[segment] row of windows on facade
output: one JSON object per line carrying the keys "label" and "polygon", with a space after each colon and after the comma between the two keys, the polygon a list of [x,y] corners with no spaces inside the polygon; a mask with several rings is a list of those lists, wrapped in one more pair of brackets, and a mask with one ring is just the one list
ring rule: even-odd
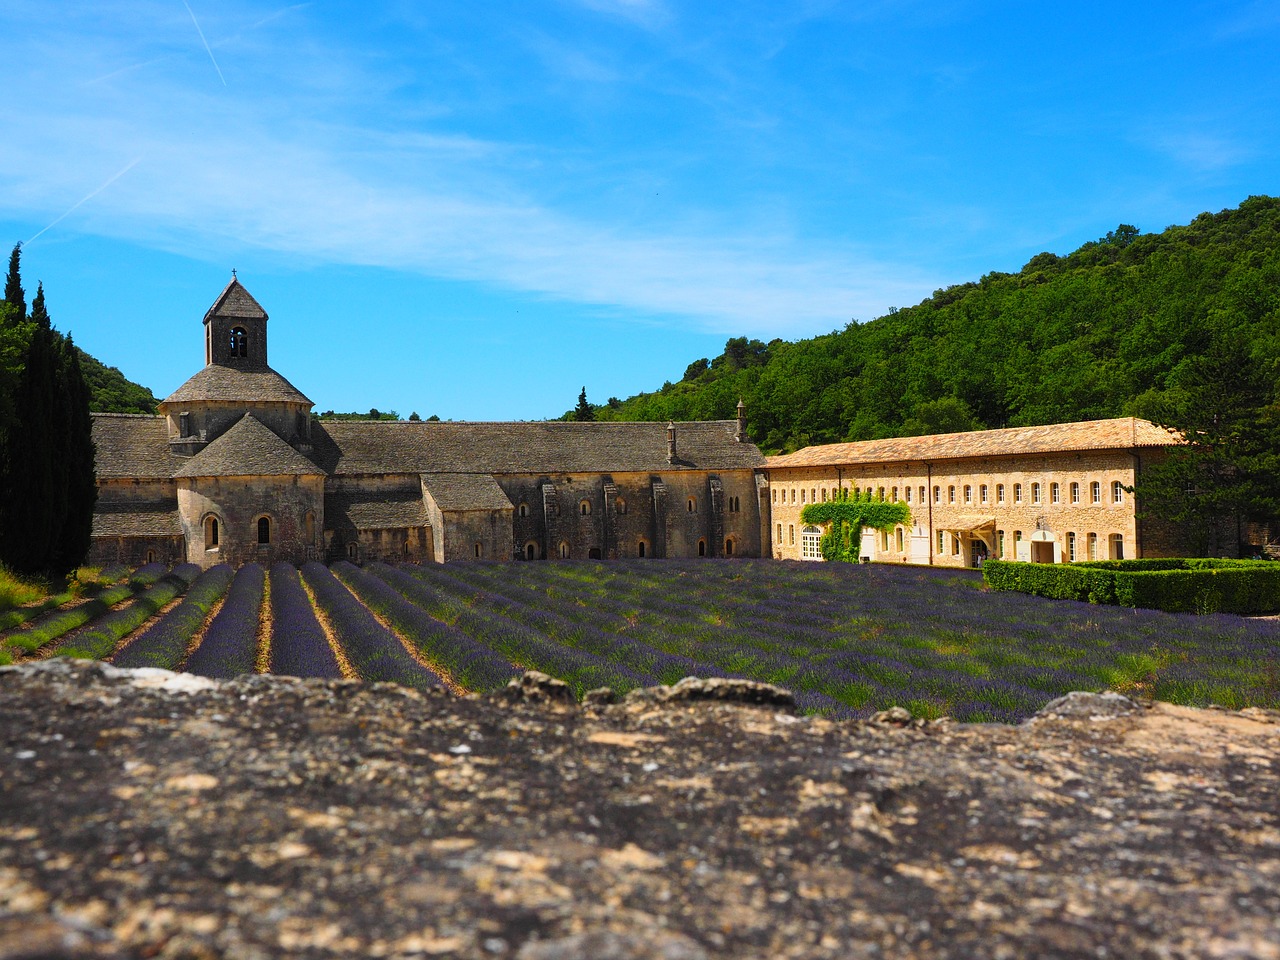
{"label": "row of windows on facade", "polygon": [[[539,559],[540,554],[539,545],[534,541],[528,541],[524,548],[524,559],[529,560]],[[556,548],[557,556],[561,559],[572,559],[572,551],[568,541],[561,541]],[[734,556],[736,545],[735,538],[731,537],[724,540],[724,556]],[[636,554],[637,558],[646,558],[648,554],[648,543],[644,540],[637,541]],[[697,546],[697,556],[702,557],[708,556],[706,539],[699,539]],[[601,559],[601,550],[597,547],[588,548],[587,559]],[[477,542],[474,546],[474,556],[478,559],[485,557],[483,543]]]}
{"label": "row of windows on facade", "polygon": [[[789,503],[796,504],[798,489],[799,503],[826,501],[838,499],[838,489],[791,487]],[[990,504],[990,488],[988,484],[965,485],[959,490],[965,504],[974,504],[976,495],[978,504]],[[1094,481],[1089,484],[1088,493],[1091,504],[1103,504],[1103,487],[1100,481]],[[1117,479],[1110,484],[1111,504],[1122,504],[1126,487]],[[1044,488],[1040,482],[1029,484],[1030,502],[1036,506],[1044,503]],[[1063,490],[1058,482],[1048,484],[1048,502],[1055,505],[1062,502]],[[1071,504],[1081,504],[1081,483],[1073,482],[1067,486],[1067,495]],[[1012,503],[1019,504],[1024,503],[1024,486],[1016,482],[1012,487]],[[995,484],[995,503],[1006,504],[1006,484]],[[886,488],[882,486],[877,488],[865,487],[865,496],[886,499]],[[957,502],[957,486],[949,485],[946,489],[946,503],[953,504]],[[773,503],[786,502],[788,491],[774,487]],[[934,504],[944,503],[942,486],[936,485],[932,488]],[[913,487],[907,486],[902,490],[904,502],[913,503]],[[888,499],[895,503],[899,501],[899,486],[889,488]],[[918,502],[925,503],[927,487],[918,486]],[[853,493],[861,492],[855,486]]]}
{"label": "row of windows on facade", "polygon": [[[1090,532],[1084,535],[1084,544],[1080,543],[1077,533],[1070,531],[1066,533],[1066,558],[1069,562],[1081,559],[1095,560],[1104,559],[1099,553],[1100,539],[1096,532]],[[806,526],[801,532],[801,555],[803,559],[821,559],[820,540],[823,532],[815,526]],[[950,546],[952,555],[961,555],[963,542],[959,536],[940,530],[936,532],[938,554],[945,554],[947,550],[947,539],[950,538]],[[1113,533],[1107,536],[1107,559],[1124,559],[1123,534]],[[905,532],[903,527],[897,526],[892,534],[899,554],[905,552]],[[1006,532],[999,529],[996,533],[996,554],[998,558],[1005,558]],[[881,550],[888,553],[891,548],[890,531],[881,531]],[[795,525],[788,525],[788,545],[795,545]],[[1016,529],[1013,533],[1013,543],[1022,542],[1023,532]],[[778,541],[782,543],[783,525],[777,524]]]}
{"label": "row of windows on facade", "polygon": [[[206,550],[219,549],[222,523],[216,515],[208,515],[204,521],[204,538]],[[256,519],[255,526],[258,546],[269,546],[273,541],[273,523],[271,517],[265,515]],[[304,527],[307,543],[315,542],[315,515],[309,511],[304,518]]]}
{"label": "row of windows on facade", "polygon": [[[731,496],[725,499],[728,512],[740,512],[740,498],[736,496]],[[593,511],[591,500],[583,499],[578,504],[579,514],[583,516],[590,515]],[[688,513],[698,513],[698,498],[695,496],[687,498],[686,509]],[[623,515],[627,514],[627,505],[624,498],[618,497],[615,502],[616,514]],[[530,509],[527,503],[521,502],[517,507],[516,512],[518,517],[529,517]]]}

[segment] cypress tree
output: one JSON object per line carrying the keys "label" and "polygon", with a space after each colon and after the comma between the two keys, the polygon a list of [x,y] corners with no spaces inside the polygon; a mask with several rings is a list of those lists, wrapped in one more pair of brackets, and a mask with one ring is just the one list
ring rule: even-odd
{"label": "cypress tree", "polygon": [[51,329],[36,326],[26,351],[15,403],[16,422],[10,434],[7,480],[0,526],[0,556],[11,570],[24,576],[41,576],[52,572],[55,540],[61,529],[56,519],[65,513],[65,483],[59,483],[55,451],[59,445],[53,439],[57,428],[55,411],[58,386],[58,352]]}
{"label": "cypress tree", "polygon": [[27,311],[25,299],[25,293],[22,287],[20,277],[20,264],[21,242],[14,245],[10,256],[4,294],[4,300],[16,308],[19,319],[25,318]]}
{"label": "cypress tree", "polygon": [[67,419],[63,462],[66,476],[66,510],[54,560],[55,573],[68,573],[82,564],[90,546],[93,513],[97,495],[95,468],[95,450],[92,437],[92,420],[89,409],[89,390],[82,373],[78,352],[69,333],[62,342],[61,393],[66,399]]}
{"label": "cypress tree", "polygon": [[594,411],[587,399],[584,385],[579,395],[578,402],[573,414],[573,420],[583,422],[595,421],[595,416]]}

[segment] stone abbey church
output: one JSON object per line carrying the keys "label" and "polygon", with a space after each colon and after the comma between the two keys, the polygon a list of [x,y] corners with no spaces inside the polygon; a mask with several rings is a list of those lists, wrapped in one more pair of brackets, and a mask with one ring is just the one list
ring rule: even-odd
{"label": "stone abbey church", "polygon": [[268,364],[268,314],[234,277],[203,318],[205,366],[159,405],[159,416],[94,414],[98,495],[89,563],[193,562],[199,564],[347,559],[411,560],[766,556],[768,523],[763,455],[746,437],[741,407],[738,420],[674,424],[543,422],[515,423],[318,421],[311,416],[313,402]]}

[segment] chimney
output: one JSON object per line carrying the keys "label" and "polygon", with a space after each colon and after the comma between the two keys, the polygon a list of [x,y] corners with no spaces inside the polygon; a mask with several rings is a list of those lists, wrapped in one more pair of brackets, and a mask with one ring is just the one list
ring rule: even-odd
{"label": "chimney", "polygon": [[669,421],[666,428],[667,440],[667,463],[674,463],[676,459],[676,430],[674,422]]}
{"label": "chimney", "polygon": [[735,436],[735,440],[740,443],[747,442],[745,406],[744,401],[740,398],[737,405],[737,431]]}

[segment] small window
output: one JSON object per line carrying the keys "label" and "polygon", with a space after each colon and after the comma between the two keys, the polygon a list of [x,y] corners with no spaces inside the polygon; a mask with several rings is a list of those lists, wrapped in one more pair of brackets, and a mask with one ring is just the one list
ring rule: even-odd
{"label": "small window", "polygon": [[1101,504],[1101,486],[1100,482],[1095,481],[1091,483],[1091,490],[1092,502],[1095,504]]}
{"label": "small window", "polygon": [[791,496],[790,497],[790,501],[793,506],[796,502],[796,488],[793,487],[790,492]]}
{"label": "small window", "polygon": [[1123,495],[1124,491],[1122,483],[1118,480],[1112,482],[1112,502],[1115,504],[1119,504],[1123,502]]}
{"label": "small window", "polygon": [[697,547],[698,551],[698,557],[706,557],[706,540],[699,539]]}
{"label": "small window", "polygon": [[1098,560],[1098,539],[1096,533],[1090,532],[1087,537],[1088,560]]}
{"label": "small window", "polygon": [[697,497],[689,497],[687,501],[687,512],[692,514],[697,512]]}
{"label": "small window", "polygon": [[528,517],[529,513],[528,503],[522,502],[518,506],[517,513],[519,517]]}
{"label": "small window", "polygon": [[580,502],[579,507],[580,515],[585,516],[591,514],[591,504],[589,500],[584,499]]}
{"label": "small window", "polygon": [[191,436],[190,417],[190,413],[184,412],[179,415],[180,437],[185,438]]}
{"label": "small window", "polygon": [[1118,533],[1109,535],[1109,559],[1118,560],[1124,559],[1124,550],[1123,535]]}
{"label": "small window", "polygon": [[1069,489],[1070,502],[1077,505],[1080,501],[1080,490],[1078,482],[1071,482]]}
{"label": "small window", "polygon": [[349,560],[354,561],[358,560],[358,546],[356,542],[352,542],[347,544],[346,550]]}
{"label": "small window", "polygon": [[885,488],[882,486],[877,489],[877,498],[882,501],[885,499]]}
{"label": "small window", "polygon": [[558,554],[561,559],[570,559],[570,547],[568,541],[561,541],[558,547]]}
{"label": "small window", "polygon": [[899,498],[898,494],[900,489],[896,486],[892,488],[891,495],[891,502],[897,503]]}
{"label": "small window", "polygon": [[1066,536],[1067,540],[1067,557],[1068,561],[1076,561],[1076,534],[1073,532],[1068,532]]}
{"label": "small window", "polygon": [[483,547],[481,542],[475,542],[474,545],[474,557],[478,559],[482,558],[483,554]]}
{"label": "small window", "polygon": [[810,490],[810,502],[815,503],[817,502],[817,491],[815,487]]}
{"label": "small window", "polygon": [[897,551],[900,553],[904,551],[904,530],[901,526],[897,526],[895,531]]}
{"label": "small window", "polygon": [[1022,532],[1019,530],[1014,530],[1014,540],[1015,544],[1022,541]]}
{"label": "small window", "polygon": [[627,511],[627,504],[624,498],[618,497],[615,502],[616,512],[620,515],[625,515]]}
{"label": "small window", "polygon": [[1031,486],[1031,502],[1034,504],[1041,504],[1041,488],[1039,483],[1033,483]]}
{"label": "small window", "polygon": [[800,492],[800,501],[802,505],[808,502],[806,498],[807,494],[806,490],[802,488]]}
{"label": "small window", "polygon": [[1060,504],[1060,485],[1055,482],[1051,484],[1050,493],[1052,504]]}
{"label": "small window", "polygon": [[532,541],[525,544],[525,558],[530,561],[536,559],[537,555],[537,545]]}
{"label": "small window", "polygon": [[922,505],[926,502],[926,488],[923,486],[919,486],[919,501]]}
{"label": "small window", "polygon": [[827,503],[828,499],[828,492],[826,488],[822,488],[822,501]]}
{"label": "small window", "polygon": [[1014,484],[1013,489],[1013,500],[1015,504],[1020,504],[1022,501],[1022,484]]}
{"label": "small window", "polygon": [[788,525],[788,533],[789,545],[795,545],[795,532],[794,525]]}
{"label": "small window", "polygon": [[783,533],[782,526],[779,522],[777,525],[777,542],[781,545],[783,541]]}
{"label": "small window", "polygon": [[156,562],[156,551],[153,549],[149,549],[146,554],[146,562],[149,564]]}
{"label": "small window", "polygon": [[887,553],[889,549],[889,534],[887,530],[881,532],[881,551]]}
{"label": "small window", "polygon": [[602,557],[601,549],[598,547],[592,547],[588,549],[588,559],[596,560],[600,560]]}
{"label": "small window", "polygon": [[980,503],[984,505],[988,503],[988,487],[986,484],[982,484],[979,488]]}
{"label": "small window", "polygon": [[214,516],[208,516],[205,522],[205,548],[208,550],[216,549],[219,545],[219,541],[220,531],[218,518]]}
{"label": "small window", "polygon": [[247,357],[247,334],[245,329],[241,327],[235,327],[230,331],[229,354],[231,358],[242,358]]}
{"label": "small window", "polygon": [[637,556],[640,558],[645,558],[647,546],[645,541],[639,540],[637,546]]}
{"label": "small window", "polygon": [[965,504],[972,504],[972,490],[971,486],[966,484],[963,489],[964,500]]}
{"label": "small window", "polygon": [[996,493],[997,503],[1001,504],[1005,504],[1005,488],[1003,484],[997,484],[996,489]]}
{"label": "small window", "polygon": [[778,491],[776,487],[772,491],[772,502],[777,505],[778,502]]}
{"label": "small window", "polygon": [[271,544],[271,522],[269,517],[260,517],[257,522],[257,541],[260,546],[265,546]]}
{"label": "small window", "polygon": [[908,486],[904,489],[905,498],[905,502],[909,504],[912,503],[912,488]]}
{"label": "small window", "polygon": [[948,504],[954,504],[956,500],[956,494],[955,485],[948,486]]}
{"label": "small window", "polygon": [[724,545],[724,553],[726,557],[732,556],[734,551],[734,542],[732,538],[726,538]]}
{"label": "small window", "polygon": [[1003,559],[1005,555],[1005,531],[1001,530],[998,530],[996,536],[996,542],[997,558]]}
{"label": "small window", "polygon": [[953,534],[952,537],[952,552],[955,556],[961,553],[961,541],[960,537]]}
{"label": "small window", "polygon": [[945,535],[943,531],[939,530],[937,533],[937,552],[941,555],[944,551],[944,539]]}
{"label": "small window", "polygon": [[740,512],[740,496],[734,496],[730,498],[731,512]]}

